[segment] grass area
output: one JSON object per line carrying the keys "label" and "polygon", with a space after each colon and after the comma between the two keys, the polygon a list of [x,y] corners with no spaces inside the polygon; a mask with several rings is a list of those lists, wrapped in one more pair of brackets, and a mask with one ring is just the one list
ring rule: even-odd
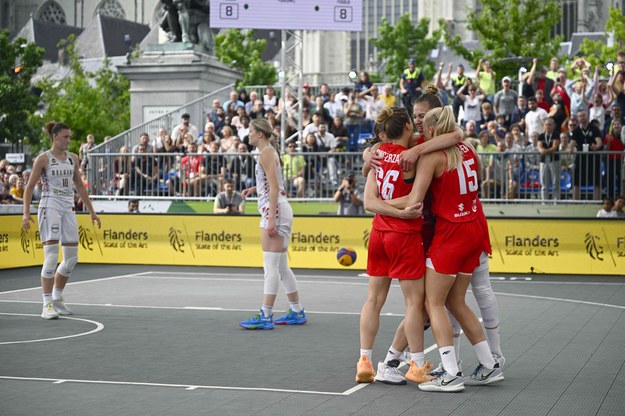
{"label": "grass area", "polygon": [[[300,202],[290,201],[295,215],[313,215],[328,214],[332,215],[336,213],[337,209],[337,204],[332,202]],[[170,213],[200,213],[207,214],[212,213],[214,203],[211,201],[174,201],[169,210]],[[255,201],[251,201],[246,204],[245,213],[253,215],[258,213]]]}

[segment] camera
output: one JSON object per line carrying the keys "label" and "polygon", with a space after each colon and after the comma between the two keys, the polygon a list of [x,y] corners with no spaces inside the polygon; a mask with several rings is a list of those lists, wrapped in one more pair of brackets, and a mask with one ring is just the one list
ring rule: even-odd
{"label": "camera", "polygon": [[349,185],[352,186],[353,186],[354,182],[354,175],[349,175],[346,177],[346,181],[347,180]]}
{"label": "camera", "polygon": [[561,77],[557,77],[556,82],[561,83],[562,82],[562,78]]}

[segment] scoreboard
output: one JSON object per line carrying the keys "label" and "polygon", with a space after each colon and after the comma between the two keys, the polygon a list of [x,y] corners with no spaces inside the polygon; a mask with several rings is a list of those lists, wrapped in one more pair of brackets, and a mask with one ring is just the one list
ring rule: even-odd
{"label": "scoreboard", "polygon": [[221,28],[295,30],[355,31],[362,31],[362,0],[210,0],[210,27],[215,28]]}

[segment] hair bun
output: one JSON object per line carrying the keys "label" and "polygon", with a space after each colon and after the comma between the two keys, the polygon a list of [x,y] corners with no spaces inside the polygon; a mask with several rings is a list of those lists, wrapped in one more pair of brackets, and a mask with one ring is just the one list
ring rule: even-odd
{"label": "hair bun", "polygon": [[439,91],[439,89],[433,84],[428,84],[426,88],[426,94],[435,95],[437,95]]}
{"label": "hair bun", "polygon": [[383,123],[385,122],[392,117],[393,113],[393,109],[390,107],[384,107],[380,112],[376,120],[377,123]]}

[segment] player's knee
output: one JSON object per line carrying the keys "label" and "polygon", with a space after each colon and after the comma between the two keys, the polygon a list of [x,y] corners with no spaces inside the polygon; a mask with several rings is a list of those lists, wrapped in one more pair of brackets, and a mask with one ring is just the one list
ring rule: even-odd
{"label": "player's knee", "polygon": [[78,246],[63,246],[63,259],[57,270],[59,274],[65,277],[70,277],[73,270],[76,266],[78,262]]}
{"label": "player's knee", "polygon": [[473,286],[472,290],[477,303],[480,309],[486,309],[492,307],[495,303],[495,297],[491,287],[487,286]]}
{"label": "player's knee", "polygon": [[42,267],[41,276],[47,279],[51,279],[54,278],[55,270],[57,265],[58,259],[59,248],[58,244],[53,244],[51,245],[46,245],[43,247],[44,255],[44,259]]}

